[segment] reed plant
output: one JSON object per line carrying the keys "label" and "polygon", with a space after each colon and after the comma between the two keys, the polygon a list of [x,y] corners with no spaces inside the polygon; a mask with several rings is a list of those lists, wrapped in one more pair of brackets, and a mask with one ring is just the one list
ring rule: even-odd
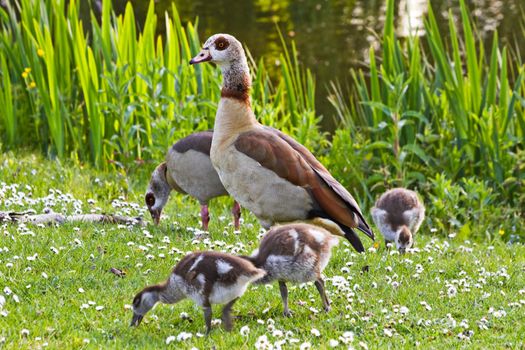
{"label": "reed plant", "polygon": [[[102,13],[99,19],[91,12],[91,23],[82,23],[79,18],[79,2],[75,0],[17,0],[7,3],[7,9],[0,8],[1,100],[0,128],[6,147],[33,147],[38,144],[49,156],[61,158],[72,157],[105,169],[111,164],[122,167],[148,159],[161,159],[169,146],[178,138],[198,130],[212,128],[220,90],[220,74],[212,65],[189,66],[188,61],[201,49],[197,29],[198,22],[183,25],[175,5],[161,18],[157,18],[154,1],[150,2],[142,30],[138,30],[132,5],[128,3],[123,14],[116,16],[111,1],[102,1]],[[294,45],[290,55],[283,40],[284,53],[282,61],[283,78],[271,81],[262,61],[255,65],[254,94],[254,106],[263,119],[292,133],[297,131],[304,141],[309,140],[316,144],[320,143],[314,104],[315,82],[310,71],[300,67]],[[162,37],[156,34],[158,20],[165,21],[166,34]]]}
{"label": "reed plant", "polygon": [[[381,49],[377,52],[370,48],[367,70],[352,70],[351,75],[354,85],[353,93],[347,97],[340,83],[332,83],[329,98],[344,130],[334,136],[362,144],[348,147],[347,154],[355,154],[367,188],[366,196],[372,201],[372,194],[394,185],[422,187],[441,173],[454,182],[461,182],[471,177],[484,181],[503,199],[515,204],[525,204],[516,195],[522,191],[525,178],[522,172],[517,171],[518,161],[525,145],[524,74],[525,68],[518,59],[513,60],[508,48],[500,44],[496,30],[493,35],[491,48],[486,48],[473,25],[464,1],[460,0],[461,26],[457,25],[449,11],[448,36],[440,30],[430,3],[425,23],[425,35],[422,39],[418,37],[398,38],[395,32],[394,1],[388,0],[386,22],[381,38]],[[340,140],[334,140],[335,144],[340,145]]]}

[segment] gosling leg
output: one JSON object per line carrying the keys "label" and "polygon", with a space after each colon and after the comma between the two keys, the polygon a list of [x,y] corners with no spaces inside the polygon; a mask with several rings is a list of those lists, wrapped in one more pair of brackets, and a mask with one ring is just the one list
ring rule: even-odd
{"label": "gosling leg", "polygon": [[222,312],[222,321],[224,325],[225,330],[230,331],[231,331],[232,327],[232,325],[231,310],[233,305],[238,299],[237,297],[229,302],[223,307]]}
{"label": "gosling leg", "polygon": [[325,312],[329,312],[331,308],[330,307],[330,302],[326,294],[325,289],[324,282],[322,278],[318,278],[315,282],[315,286],[316,286],[321,298]]}
{"label": "gosling leg", "polygon": [[283,309],[283,315],[286,317],[291,317],[292,315],[291,311],[289,310],[288,303],[288,291],[285,282],[281,281],[279,281],[279,286],[283,304],[284,311]]}

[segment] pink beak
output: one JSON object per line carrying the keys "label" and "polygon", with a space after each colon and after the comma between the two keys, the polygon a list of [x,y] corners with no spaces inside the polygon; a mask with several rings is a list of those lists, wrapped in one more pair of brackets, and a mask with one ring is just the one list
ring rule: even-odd
{"label": "pink beak", "polygon": [[189,63],[193,65],[194,64],[198,64],[204,62],[211,61],[212,58],[210,53],[209,49],[202,49],[198,55],[191,59]]}

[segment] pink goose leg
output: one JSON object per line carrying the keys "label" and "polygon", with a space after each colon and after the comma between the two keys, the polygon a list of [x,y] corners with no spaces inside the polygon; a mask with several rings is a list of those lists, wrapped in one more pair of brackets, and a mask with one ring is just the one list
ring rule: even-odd
{"label": "pink goose leg", "polygon": [[210,220],[209,212],[208,210],[208,206],[205,204],[201,206],[200,216],[201,215],[202,228],[204,231],[208,231],[208,224]]}
{"label": "pink goose leg", "polygon": [[233,207],[231,211],[234,217],[234,225],[235,229],[239,229],[240,225],[241,209],[239,204],[235,201]]}

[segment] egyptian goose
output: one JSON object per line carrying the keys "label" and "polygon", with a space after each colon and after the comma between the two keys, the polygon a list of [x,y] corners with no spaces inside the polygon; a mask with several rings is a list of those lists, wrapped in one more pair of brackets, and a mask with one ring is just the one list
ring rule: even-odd
{"label": "egyptian goose", "polygon": [[133,317],[130,326],[138,326],[147,312],[158,302],[169,304],[174,304],[186,298],[190,298],[203,309],[207,334],[211,330],[212,304],[225,304],[222,311],[222,320],[226,330],[231,330],[232,322],[230,313],[233,305],[246,290],[248,283],[261,278],[265,275],[265,271],[256,267],[248,261],[239,257],[223,253],[207,251],[208,252],[196,252],[186,255],[174,268],[168,279],[163,283],[146,287],[133,298]]}
{"label": "egyptian goose", "polygon": [[385,239],[385,243],[394,242],[398,250],[403,253],[414,244],[414,235],[418,230],[424,219],[425,215],[425,208],[415,192],[404,188],[394,188],[384,193],[377,201],[371,211],[372,218]]}
{"label": "egyptian goose", "polygon": [[222,69],[223,85],[215,121],[214,132],[210,155],[212,162],[225,188],[236,201],[254,213],[264,227],[268,228],[275,223],[281,223],[318,217],[330,219],[338,224],[345,232],[345,236],[357,251],[362,252],[364,248],[354,229],[357,228],[373,239],[374,235],[361,212],[359,206],[351,195],[306,148],[284,133],[258,123],[251,108],[250,97],[251,78],[245,54],[241,44],[232,35],[216,34],[209,38],[198,55],[191,60],[190,65],[209,61],[214,62]]}
{"label": "egyptian goose", "polygon": [[289,318],[291,314],[288,305],[288,293],[286,282],[303,283],[314,281],[320,295],[324,310],[328,312],[330,308],[330,303],[325,293],[324,282],[321,273],[329,262],[332,247],[338,244],[338,238],[332,234],[344,236],[344,232],[340,229],[338,225],[329,220],[317,218],[312,220],[312,224],[302,223],[294,223],[273,227],[265,234],[258,248],[251,257],[242,256],[250,261],[257,267],[265,270],[267,274],[262,278],[253,283],[269,283],[276,280],[278,281],[284,309],[283,314]]}
{"label": "egyptian goose", "polygon": [[[145,202],[155,223],[159,223],[162,210],[168,200],[171,190],[190,195],[198,200],[201,206],[201,218],[203,230],[208,231],[209,218],[208,203],[210,199],[228,194],[211,163],[210,156],[210,150],[213,134],[212,130],[192,134],[176,142],[168,151],[165,162],[161,163],[153,172],[145,196]],[[232,209],[235,229],[239,228],[239,223],[241,212],[239,204],[235,201]]]}

